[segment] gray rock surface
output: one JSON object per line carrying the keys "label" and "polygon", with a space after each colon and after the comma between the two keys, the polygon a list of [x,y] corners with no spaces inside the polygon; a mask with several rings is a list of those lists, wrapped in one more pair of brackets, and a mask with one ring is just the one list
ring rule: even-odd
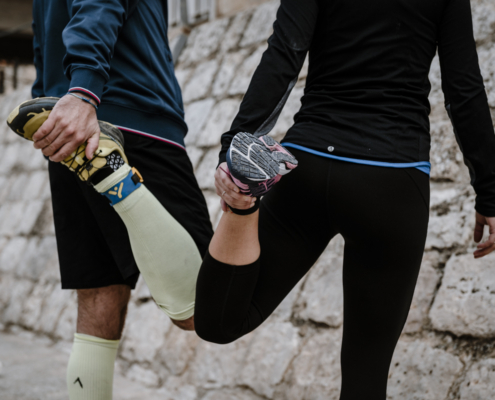
{"label": "gray rock surface", "polygon": [[491,358],[474,363],[469,369],[461,385],[460,392],[460,400],[484,400],[492,398],[495,391],[495,359]]}
{"label": "gray rock surface", "polygon": [[494,271],[495,255],[493,253],[473,263],[473,256],[468,254],[452,257],[446,265],[442,283],[430,312],[430,316],[434,329],[451,332],[457,335],[470,335],[478,337],[495,337],[495,275]]}
{"label": "gray rock surface", "polygon": [[463,368],[462,362],[456,357],[442,350],[432,348],[426,343],[418,340],[413,342],[400,341],[395,352],[389,377],[387,400],[445,400],[456,378],[461,372]]}

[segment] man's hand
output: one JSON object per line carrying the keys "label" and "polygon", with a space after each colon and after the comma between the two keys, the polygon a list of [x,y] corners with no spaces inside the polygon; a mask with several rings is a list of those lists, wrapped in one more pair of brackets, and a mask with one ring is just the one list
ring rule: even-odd
{"label": "man's hand", "polygon": [[229,171],[226,161],[217,168],[215,175],[215,179],[216,193],[222,198],[221,205],[224,212],[228,211],[227,204],[236,209],[240,209],[242,210],[251,208],[254,205],[256,198],[241,194],[239,188],[234,183],[230,177],[225,171]]}
{"label": "man's hand", "polygon": [[487,255],[495,250],[495,217],[485,217],[480,214],[476,211],[476,223],[474,233],[474,239],[476,243],[479,243],[483,237],[484,230],[484,226],[488,224],[489,232],[489,236],[488,240],[478,245],[477,249],[474,253],[474,258],[480,258]]}
{"label": "man's hand", "polygon": [[[37,149],[42,149],[43,154],[49,157],[51,161],[60,162],[69,156],[82,144],[87,142],[86,153],[86,158],[91,159],[99,144],[99,135],[100,129],[97,121],[95,108],[81,100],[70,95],[66,95],[59,100],[47,119],[33,136],[34,146]],[[77,94],[83,97],[91,99],[81,94]]]}

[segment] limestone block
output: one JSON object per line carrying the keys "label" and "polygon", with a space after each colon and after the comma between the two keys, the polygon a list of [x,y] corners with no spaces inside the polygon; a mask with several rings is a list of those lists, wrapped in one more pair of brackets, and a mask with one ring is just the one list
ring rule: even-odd
{"label": "limestone block", "polygon": [[470,335],[478,337],[493,337],[495,333],[495,275],[493,271],[495,256],[493,253],[476,261],[471,254],[467,254],[459,256],[453,256],[447,263],[441,285],[430,312],[430,318],[435,329],[442,331],[448,331],[458,335]]}
{"label": "limestone block", "polygon": [[456,141],[452,126],[448,119],[443,119],[439,121],[432,121],[431,126],[431,145],[430,158],[432,166],[431,177],[433,180],[437,180],[468,183],[469,181],[467,168],[463,165],[463,158]]}
{"label": "limestone block", "polygon": [[37,325],[41,316],[43,303],[44,301],[53,291],[59,289],[53,284],[35,284],[32,292],[28,298],[24,300],[24,308],[22,312],[21,317],[20,323],[27,328],[34,329]]}
{"label": "limestone block", "polygon": [[438,54],[434,57],[431,65],[429,73],[429,79],[431,86],[431,91],[429,97],[430,104],[432,108],[432,116],[440,115],[445,118],[446,114],[444,106],[444,97],[441,85],[441,72],[439,59]]}
{"label": "limestone block", "polygon": [[133,364],[129,369],[126,374],[127,378],[141,383],[148,387],[157,387],[159,384],[159,378],[157,374],[153,371],[149,369],[147,369],[142,366],[138,364]]}
{"label": "limestone block", "polygon": [[458,188],[454,187],[440,188],[436,188],[432,185],[430,196],[430,208],[434,209],[442,205],[446,205],[453,202],[461,195],[461,191]]}
{"label": "limestone block", "polygon": [[216,221],[218,217],[221,212],[220,197],[214,192],[208,191],[203,193],[207,204],[208,210],[212,224]]}
{"label": "limestone block", "polygon": [[193,72],[193,68],[184,68],[180,67],[175,69],[175,75],[181,89],[184,89],[189,79]]}
{"label": "limestone block", "polygon": [[[49,283],[53,283],[60,284],[60,275],[58,255],[57,250],[51,254],[51,256],[46,259],[46,264],[45,262],[40,275],[38,282],[41,284]],[[54,236],[50,236],[53,240]],[[50,240],[47,237],[46,240]]]}
{"label": "limestone block", "polygon": [[0,235],[9,236],[9,237],[16,236],[19,232],[19,228],[22,222],[23,216],[24,218],[25,204],[22,202],[7,203],[2,207],[1,214],[2,219],[0,221]]}
{"label": "limestone block", "polygon": [[39,199],[41,194],[44,190],[46,186],[49,186],[48,175],[47,171],[35,171],[28,175],[28,179],[25,185],[24,191],[22,194],[22,200],[26,200]]}
{"label": "limestone block", "polygon": [[246,58],[242,64],[240,65],[232,82],[227,93],[232,96],[239,95],[244,95],[248,88],[252,77],[255,71],[261,60],[261,58],[267,46],[268,45],[264,44],[258,47],[250,56]]}
{"label": "limestone block", "polygon": [[37,281],[42,273],[43,273],[48,263],[50,263],[57,253],[56,240],[54,236],[46,236],[40,240],[36,237],[31,238],[27,246],[16,270],[16,276],[25,278]]}
{"label": "limestone block", "polygon": [[8,242],[3,249],[0,255],[0,272],[13,272],[17,267],[28,241],[25,237],[15,237]]}
{"label": "limestone block", "polygon": [[0,159],[0,170],[3,174],[7,174],[14,166],[18,164],[21,153],[20,151],[21,145],[20,139],[17,139],[16,141],[10,144],[6,145],[3,154],[2,159]]}
{"label": "limestone block", "polygon": [[195,356],[189,364],[189,368],[186,373],[187,381],[193,383],[196,387],[206,389],[218,389],[224,387],[230,387],[234,386],[243,366],[247,363],[246,358],[248,351],[248,347],[255,333],[251,333],[230,344],[220,346],[209,342],[200,341],[195,350]]}
{"label": "limestone block", "polygon": [[47,171],[48,167],[48,161],[39,150],[35,150],[34,148],[31,150],[29,150],[29,158],[25,160],[24,168],[25,170],[34,171],[38,171],[40,170]]}
{"label": "limestone block", "polygon": [[439,254],[436,252],[429,252],[424,255],[414,295],[406,324],[403,332],[410,333],[420,331],[426,320],[430,306],[432,304],[436,289],[439,283],[442,274],[435,268],[438,264],[439,260]]}
{"label": "limestone block", "polygon": [[240,51],[228,54],[224,58],[212,88],[212,94],[217,97],[221,97],[225,95],[230,84],[235,75],[236,75],[238,66],[243,62],[247,55],[247,50],[240,50]]}
{"label": "limestone block", "polygon": [[10,302],[12,295],[12,293],[15,288],[15,280],[12,274],[2,272],[0,275],[0,324],[4,323],[3,322],[2,315],[5,308]]}
{"label": "limestone block", "polygon": [[44,206],[44,200],[32,200],[23,202],[23,206],[24,212],[22,218],[20,218],[19,222],[15,230],[14,229],[14,234],[29,235],[33,230],[38,219],[39,218]]}
{"label": "limestone block", "polygon": [[387,400],[433,400],[446,399],[448,393],[457,376],[463,370],[463,365],[458,358],[442,350],[430,347],[427,343],[417,340],[413,342],[400,341],[395,351],[389,376]]}
{"label": "limestone block", "polygon": [[197,400],[198,396],[197,391],[195,386],[190,384],[186,384],[179,378],[174,376],[170,376],[167,380],[163,388],[159,391],[164,393],[160,398],[160,400]]}
{"label": "limestone block", "polygon": [[238,46],[241,36],[244,32],[247,24],[252,14],[252,10],[248,10],[239,13],[235,15],[232,19],[230,26],[226,32],[224,38],[222,39],[220,51],[221,53],[225,53],[234,49]]}
{"label": "limestone block", "polygon": [[[28,173],[20,173],[16,174],[5,200],[13,202],[18,201],[24,198],[24,192],[27,192],[29,175]],[[29,198],[32,199],[33,197]]]}
{"label": "limestone block", "polygon": [[215,146],[220,145],[221,135],[230,129],[230,127],[235,116],[239,109],[239,101],[235,99],[225,99],[216,104],[212,111],[207,123],[201,134],[199,135],[197,143],[198,146],[204,146],[206,147]]}
{"label": "limestone block", "polygon": [[77,313],[77,308],[76,295],[75,291],[59,290],[59,292],[62,292],[66,298],[66,306],[63,311],[60,315],[58,322],[55,329],[54,336],[62,339],[68,341],[72,341],[76,331]]}
{"label": "limestone block", "polygon": [[285,135],[294,122],[294,116],[299,110],[301,106],[301,99],[304,93],[304,88],[295,87],[289,97],[273,130],[272,134],[277,140],[281,140]]}
{"label": "limestone block", "polygon": [[204,152],[202,149],[195,146],[187,146],[186,149],[188,155],[192,165],[195,170],[197,167],[202,157]]}
{"label": "limestone block", "polygon": [[229,18],[222,18],[206,24],[203,24],[193,30],[188,40],[186,49],[185,49],[180,57],[179,61],[181,65],[187,66],[201,62],[213,55],[218,49],[223,38],[225,32],[229,24]]}
{"label": "limestone block", "polygon": [[238,389],[232,390],[227,389],[225,390],[217,390],[208,392],[205,396],[200,399],[203,400],[262,400],[264,399],[250,392]]}
{"label": "limestone block", "polygon": [[126,327],[124,331],[124,339],[121,348],[121,356],[129,361],[138,362],[151,362],[155,357],[159,348],[163,346],[165,342],[165,336],[171,325],[171,321],[156,305],[153,301],[149,301],[137,307],[131,303],[129,309]]}
{"label": "limestone block", "polygon": [[448,214],[440,216],[434,216],[430,217],[426,245],[426,249],[440,249],[438,250],[467,246],[472,240],[472,236],[474,228],[474,219],[472,213],[460,212],[453,212]]}
{"label": "limestone block", "polygon": [[273,24],[276,19],[276,13],[279,7],[280,1],[270,1],[260,6],[255,10],[251,19],[245,30],[243,37],[240,44],[241,47],[245,47],[254,44],[267,40],[273,31]]}
{"label": "limestone block", "polygon": [[343,302],[342,269],[343,261],[341,257],[337,257],[327,251],[320,258],[314,267],[310,271],[302,292],[298,301],[298,317],[302,319],[323,323],[335,328],[341,326],[343,322]]}
{"label": "limestone block", "polygon": [[495,74],[495,53],[492,47],[488,47],[486,48],[482,48],[478,50],[480,66],[482,75],[484,79],[485,89],[486,90],[490,107],[495,108],[495,84],[494,80]]}
{"label": "limestone block", "polygon": [[[48,235],[52,236],[55,235],[54,223],[53,210],[51,200],[44,200],[44,204],[34,228],[33,233],[43,236]],[[41,198],[45,196],[40,196]]]}
{"label": "limestone block", "polygon": [[[41,317],[35,327],[36,330],[49,334],[54,334],[59,337],[67,339],[67,337],[61,334],[59,329],[62,320],[62,316],[68,306],[69,307],[75,297],[74,292],[69,290],[62,290],[58,284],[50,295],[45,299],[41,313]],[[56,333],[56,328],[60,332]],[[70,335],[69,339],[73,337]]]}
{"label": "limestone block", "polygon": [[185,103],[188,103],[201,98],[205,97],[209,92],[211,86],[213,82],[215,76],[218,69],[218,61],[212,60],[201,63],[195,70],[194,73],[185,88],[183,92],[183,99]]}
{"label": "limestone block", "polygon": [[[10,186],[14,181],[14,179],[4,176],[0,176],[0,204],[4,204],[4,202],[5,198],[9,195],[10,191]],[[2,150],[0,148],[0,158],[1,156],[1,152]]]}
{"label": "limestone block", "polygon": [[[275,390],[275,386],[281,382],[287,369],[299,350],[300,344],[300,337],[298,333],[298,329],[288,322],[272,322],[263,325],[255,332],[255,336],[249,348],[242,371],[237,380],[238,384],[245,385],[251,388],[258,394],[271,398]],[[271,350],[267,354],[267,349]]]}
{"label": "limestone block", "polygon": [[293,362],[288,375],[291,380],[285,380],[289,383],[284,396],[288,400],[314,400],[312,399],[338,400],[340,394],[341,378],[340,355],[342,336],[342,330],[327,329],[317,333],[308,340],[302,347],[300,352]]}
{"label": "limestone block", "polygon": [[476,7],[472,7],[472,13],[474,33],[477,45],[479,46],[487,44],[489,45],[493,43],[495,36],[495,6],[492,1],[488,0],[477,1]]}
{"label": "limestone block", "polygon": [[203,128],[208,118],[215,103],[214,99],[208,98],[209,99],[202,100],[192,103],[188,105],[185,111],[185,119],[189,129],[188,133],[185,138],[185,142],[186,146],[191,145],[197,145],[198,138],[201,134],[203,132]]}
{"label": "limestone block", "polygon": [[474,363],[468,370],[460,388],[460,400],[484,400],[492,398],[495,392],[495,359],[491,358]]}
{"label": "limestone block", "polygon": [[19,324],[22,314],[22,312],[25,302],[32,290],[34,285],[32,281],[23,279],[18,279],[13,282],[14,287],[12,288],[11,295],[4,313],[2,317],[2,323],[8,323]]}
{"label": "limestone block", "polygon": [[135,290],[132,293],[132,297],[140,301],[146,301],[152,298],[149,288],[144,280],[144,278],[140,275],[137,282]]}
{"label": "limestone block", "polygon": [[157,358],[162,365],[163,363],[173,375],[180,375],[185,371],[194,355],[196,346],[200,340],[196,333],[192,332],[188,332],[181,330],[177,327],[173,326],[168,333],[163,346],[159,349]]}
{"label": "limestone block", "polygon": [[196,176],[201,189],[208,189],[215,190],[214,185],[214,175],[218,162],[219,147],[210,150],[206,153],[197,169]]}

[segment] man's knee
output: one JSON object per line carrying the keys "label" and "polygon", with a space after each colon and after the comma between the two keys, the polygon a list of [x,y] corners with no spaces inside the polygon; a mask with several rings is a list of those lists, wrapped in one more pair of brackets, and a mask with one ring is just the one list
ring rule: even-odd
{"label": "man's knee", "polygon": [[116,340],[120,338],[124,325],[128,302],[130,297],[130,287],[126,285],[112,285],[106,287],[90,289],[80,289],[77,291],[78,297],[78,312],[77,331],[109,340]]}
{"label": "man's knee", "polygon": [[195,329],[195,327],[194,316],[191,317],[185,320],[180,321],[172,319],[171,318],[172,323],[181,329],[187,331],[194,331]]}

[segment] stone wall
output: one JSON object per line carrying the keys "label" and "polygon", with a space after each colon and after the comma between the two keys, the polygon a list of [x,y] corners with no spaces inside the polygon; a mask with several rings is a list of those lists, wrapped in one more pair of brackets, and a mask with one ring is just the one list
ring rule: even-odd
{"label": "stone wall", "polygon": [[[163,387],[163,400],[259,400],[264,399],[297,400],[338,399],[340,379],[339,355],[343,321],[341,284],[343,241],[339,236],[329,246],[318,262],[263,326],[235,343],[224,346],[213,345],[174,327],[155,306],[144,283],[140,281],[133,295],[118,361],[120,373],[151,387]],[[430,75],[432,86],[432,141],[431,217],[424,260],[409,319],[396,351],[389,378],[388,400],[484,400],[495,397],[495,255],[474,261],[472,236],[474,195],[449,122],[443,109],[438,60],[434,61]],[[56,341],[70,341],[74,330],[76,305],[74,293],[60,290],[45,160],[29,144],[15,136],[2,123],[0,134],[0,329],[13,332],[28,330]],[[188,150],[207,201],[212,221],[216,224],[220,215],[219,201],[213,191],[213,172],[216,162],[220,134],[228,128],[266,44],[278,3],[270,2],[226,19],[220,19],[194,29],[176,70],[183,91],[189,132],[187,139]],[[492,109],[495,115],[495,4],[490,0],[473,0],[475,29],[482,69]],[[291,124],[293,115],[299,107],[307,69],[305,64],[297,85],[274,131],[274,136],[280,138]],[[0,99],[0,120],[5,120],[9,111],[30,94],[27,87]]]}

